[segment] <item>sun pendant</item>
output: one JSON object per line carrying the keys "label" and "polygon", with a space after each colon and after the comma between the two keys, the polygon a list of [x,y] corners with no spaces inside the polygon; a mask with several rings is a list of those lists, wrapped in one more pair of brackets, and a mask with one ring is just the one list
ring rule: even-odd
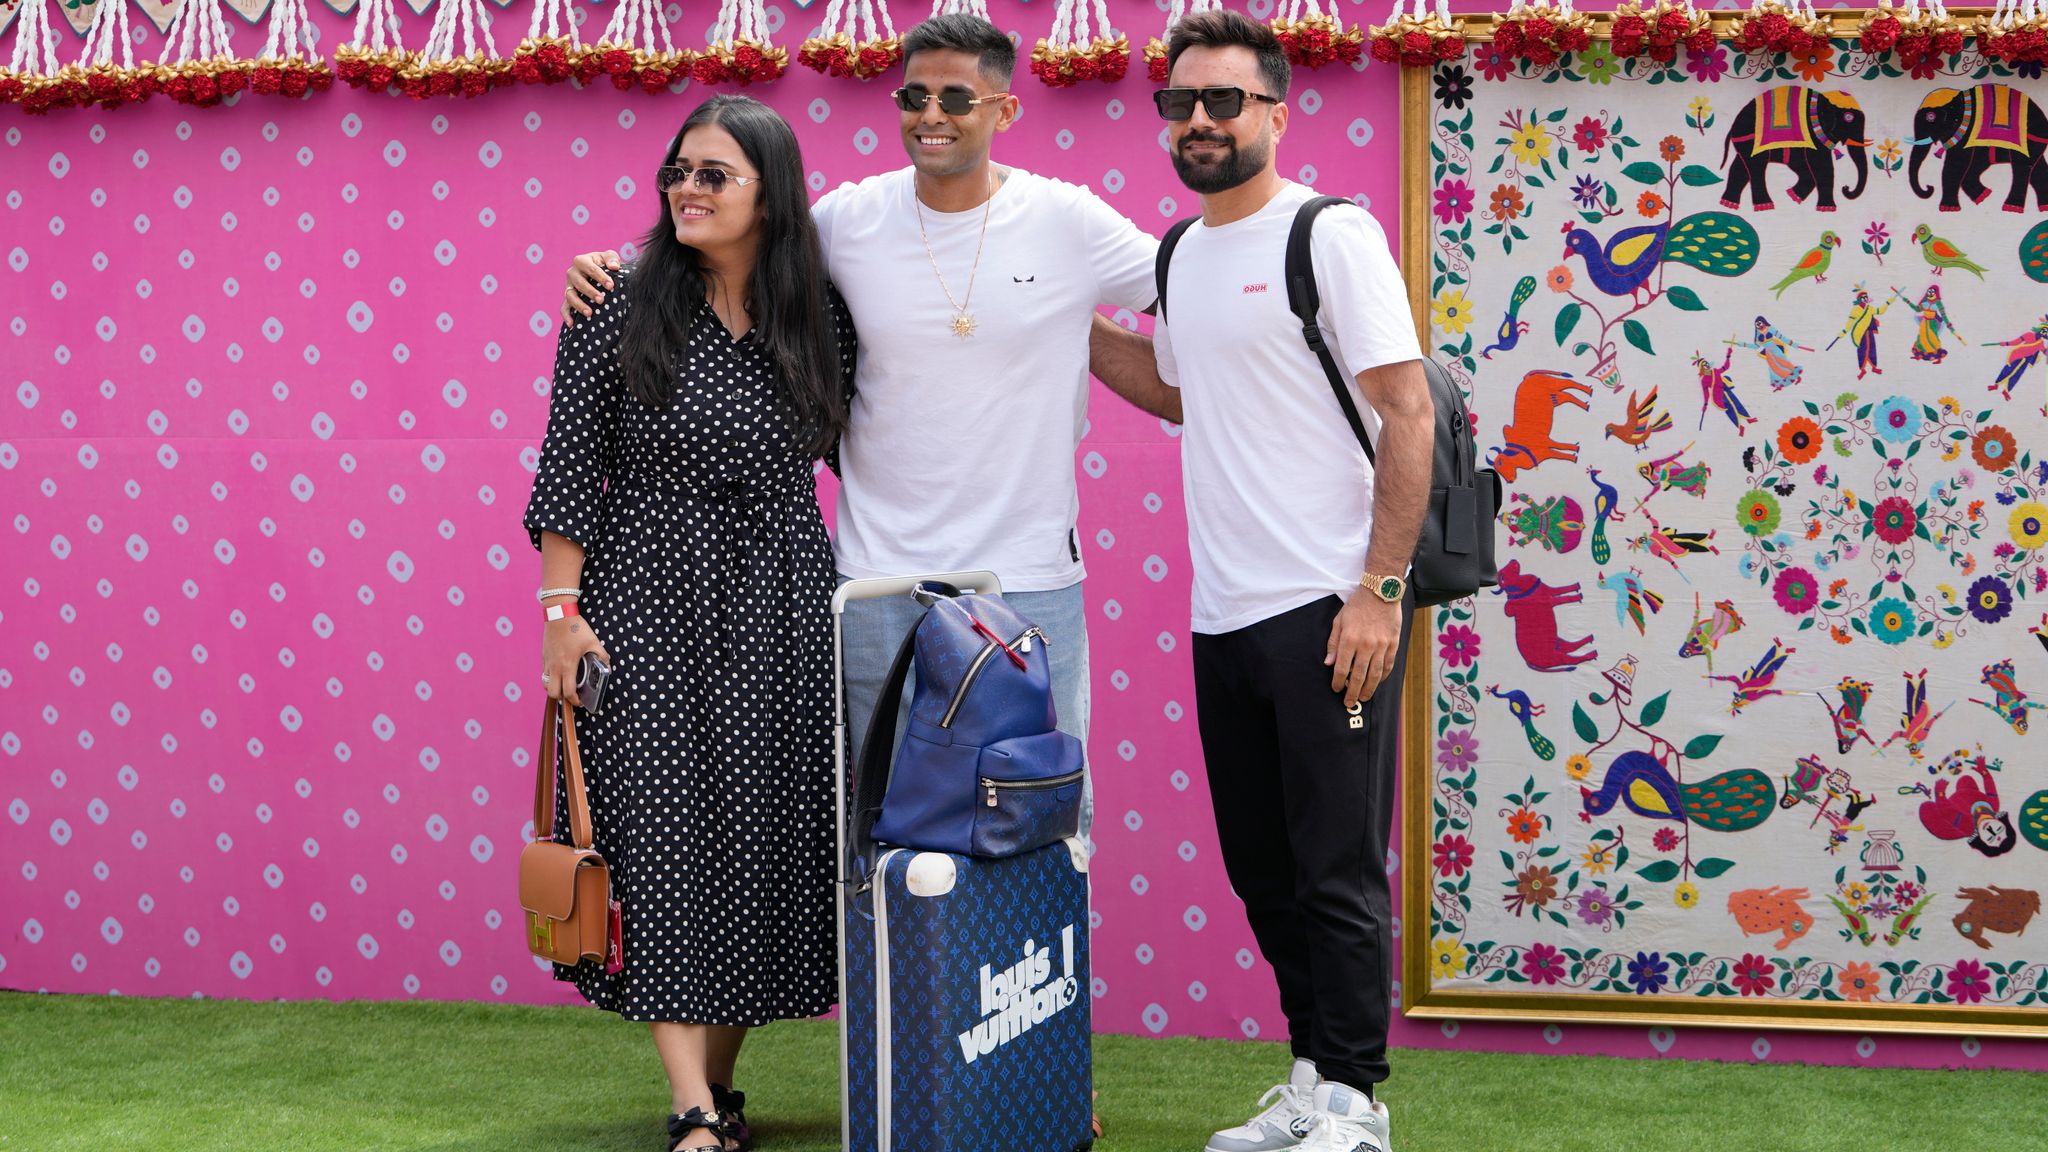
{"label": "sun pendant", "polygon": [[972,314],[965,312],[958,312],[951,323],[951,329],[954,335],[962,339],[969,338],[976,331],[977,323]]}

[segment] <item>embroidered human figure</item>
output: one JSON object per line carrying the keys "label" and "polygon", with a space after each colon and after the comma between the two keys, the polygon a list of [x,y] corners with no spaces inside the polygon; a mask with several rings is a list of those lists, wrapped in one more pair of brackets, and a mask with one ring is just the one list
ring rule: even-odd
{"label": "embroidered human figure", "polygon": [[1990,390],[2002,393],[2002,398],[2009,399],[2027,370],[2042,358],[2044,350],[2048,350],[2048,314],[2044,316],[2029,329],[2008,341],[1987,343],[1986,347],[2005,347],[2011,349]]}
{"label": "embroidered human figure", "polygon": [[1772,391],[1780,391],[1799,383],[1803,377],[1803,367],[1792,362],[1788,352],[1795,348],[1809,352],[1816,349],[1795,342],[1763,315],[1755,317],[1753,338],[1748,341],[1729,341],[1734,347],[1754,350],[1766,366]]}
{"label": "embroidered human figure", "polygon": [[1892,305],[1889,299],[1881,306],[1872,304],[1868,290],[1860,285],[1854,291],[1854,302],[1844,327],[1834,340],[1850,339],[1855,350],[1858,368],[1857,378],[1861,379],[1868,373],[1883,374],[1878,364],[1876,336],[1880,326],[1879,318]]}
{"label": "embroidered human figure", "polygon": [[1740,436],[1746,434],[1746,426],[1758,421],[1735,394],[1729,374],[1733,353],[1732,347],[1726,354],[1720,368],[1714,368],[1710,362],[1696,352],[1692,362],[1698,374],[1702,393],[1702,404],[1699,427],[1703,429],[1705,416],[1710,406],[1725,413]]}
{"label": "embroidered human figure", "polygon": [[1906,301],[1914,309],[1918,323],[1915,339],[1910,355],[1913,360],[1939,364],[1949,352],[1941,343],[1941,334],[1944,327],[1952,335],[1961,339],[1946,311],[1938,285],[1930,285],[1918,301]]}

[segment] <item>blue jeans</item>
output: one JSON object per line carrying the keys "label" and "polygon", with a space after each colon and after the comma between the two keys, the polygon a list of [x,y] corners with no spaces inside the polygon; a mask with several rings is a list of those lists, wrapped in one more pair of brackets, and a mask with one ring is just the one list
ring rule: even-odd
{"label": "blue jeans", "polygon": [[[909,596],[849,602],[841,623],[850,757],[857,756],[896,652],[924,610]],[[1083,585],[1079,583],[1052,591],[1005,593],[1004,598],[1024,618],[1040,627],[1047,636],[1052,688],[1059,729],[1081,739],[1085,753],[1089,729],[1090,683]],[[1093,807],[1092,770],[1084,775],[1080,828],[1083,842],[1091,842]],[[898,720],[897,733],[907,731],[909,704],[914,695],[915,671],[913,667]]]}

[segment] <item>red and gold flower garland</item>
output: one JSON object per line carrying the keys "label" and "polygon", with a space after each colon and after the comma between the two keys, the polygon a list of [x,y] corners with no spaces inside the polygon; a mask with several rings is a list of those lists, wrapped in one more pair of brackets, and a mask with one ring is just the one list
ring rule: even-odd
{"label": "red and gold flower garland", "polygon": [[1030,59],[1030,71],[1047,86],[1061,88],[1093,81],[1113,83],[1122,80],[1128,72],[1131,54],[1128,38],[1112,28],[1104,0],[1060,0],[1049,36],[1039,39]]}
{"label": "red and gold flower garland", "polygon": [[894,27],[886,0],[832,0],[818,34],[804,41],[798,52],[799,64],[835,78],[870,79],[888,72],[901,58],[901,40]]}

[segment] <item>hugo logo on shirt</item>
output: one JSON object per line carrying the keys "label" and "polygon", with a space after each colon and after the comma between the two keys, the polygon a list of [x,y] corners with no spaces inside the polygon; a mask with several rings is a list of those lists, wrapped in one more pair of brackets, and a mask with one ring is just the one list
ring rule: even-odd
{"label": "hugo logo on shirt", "polygon": [[1264,282],[1244,285],[1242,290],[1243,294],[1262,294],[1268,292],[1268,284]]}

